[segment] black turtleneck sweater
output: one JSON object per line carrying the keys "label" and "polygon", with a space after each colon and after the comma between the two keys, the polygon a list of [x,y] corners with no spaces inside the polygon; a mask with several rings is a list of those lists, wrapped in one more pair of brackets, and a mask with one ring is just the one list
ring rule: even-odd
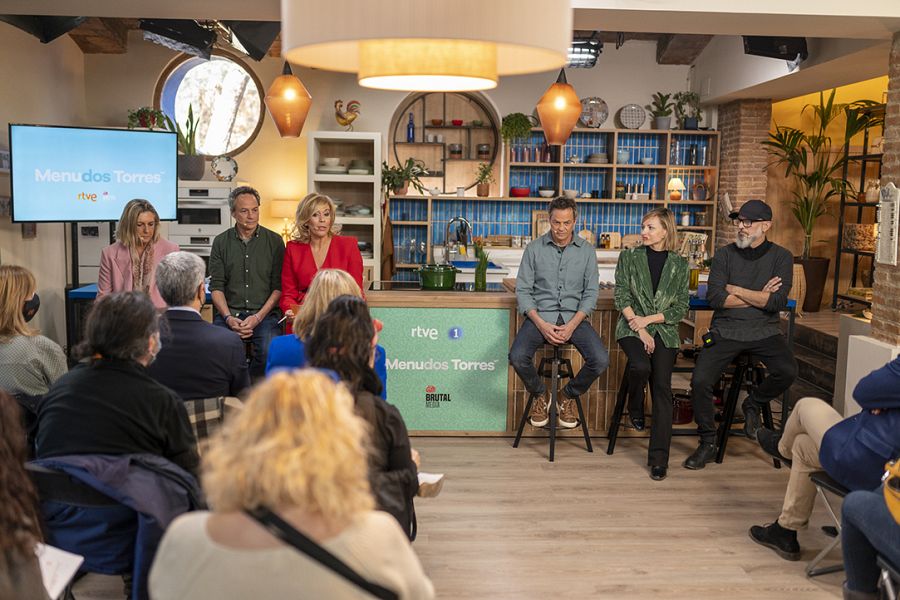
{"label": "black turtleneck sweater", "polygon": [[[786,308],[788,295],[792,286],[793,258],[790,251],[767,240],[755,248],[740,249],[733,243],[718,250],[714,256],[709,277],[707,299],[715,311],[711,327],[723,338],[741,341],[754,341],[780,334],[779,312]],[[726,285],[733,285],[759,292],[771,278],[776,276],[781,277],[782,285],[777,292],[770,294],[766,307],[723,308],[728,294]]]}
{"label": "black turtleneck sweater", "polygon": [[648,265],[651,276],[652,288],[653,293],[656,293],[661,276],[663,268],[667,259],[668,251],[664,250],[660,251],[655,250],[649,246],[646,246]]}

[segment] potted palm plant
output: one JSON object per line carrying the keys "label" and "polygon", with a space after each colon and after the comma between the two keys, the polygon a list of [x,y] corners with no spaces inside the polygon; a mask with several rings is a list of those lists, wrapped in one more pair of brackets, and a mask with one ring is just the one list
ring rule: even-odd
{"label": "potted palm plant", "polygon": [[[834,102],[835,90],[831,90],[827,100],[821,91],[818,104],[808,104],[802,110],[813,118],[810,131],[779,125],[762,144],[773,158],[768,166],[784,166],[785,177],[793,180],[791,210],[805,233],[800,257],[795,257],[795,262],[803,265],[806,279],[806,295],[803,311],[818,311],[829,266],[829,258],[810,256],[814,228],[819,218],[828,213],[828,201],[853,187],[841,176],[848,159],[847,153],[835,149],[846,150],[851,139],[866,128],[878,125],[883,117],[875,116],[866,109],[878,103],[862,99],[845,105]],[[842,137],[834,140],[827,130],[840,119],[844,119],[845,124]]]}
{"label": "potted palm plant", "polygon": [[654,120],[654,129],[659,130],[668,130],[671,126],[671,117],[673,110],[674,104],[671,100],[672,94],[664,94],[661,92],[655,92],[652,97],[652,103],[646,107],[650,110]]}
{"label": "potted palm plant", "polygon": [[479,197],[486,197],[490,195],[490,186],[495,180],[491,163],[479,163],[476,178],[476,195]]}
{"label": "potted palm plant", "polygon": [[389,166],[386,161],[382,163],[382,188],[385,194],[392,193],[395,195],[406,195],[408,190],[408,186],[412,185],[420,194],[424,194],[425,189],[419,178],[429,174],[422,161],[409,157],[402,165],[394,166]]}
{"label": "potted palm plant", "polygon": [[199,124],[194,117],[192,106],[190,104],[184,130],[179,123],[174,123],[168,116],[164,115],[168,129],[177,133],[178,148],[179,152],[177,168],[179,179],[190,180],[198,180],[202,179],[206,166],[205,157],[197,154],[196,143],[197,129]]}
{"label": "potted palm plant", "polygon": [[676,118],[683,130],[697,130],[702,113],[699,94],[689,91],[682,91],[675,94],[673,99]]}

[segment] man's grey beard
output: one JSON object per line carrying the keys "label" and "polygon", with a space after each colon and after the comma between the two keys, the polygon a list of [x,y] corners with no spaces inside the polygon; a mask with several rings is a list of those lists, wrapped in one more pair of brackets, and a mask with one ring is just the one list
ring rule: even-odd
{"label": "man's grey beard", "polygon": [[735,243],[737,247],[741,249],[745,249],[749,247],[764,234],[761,233],[760,234],[744,236],[744,237],[738,235]]}

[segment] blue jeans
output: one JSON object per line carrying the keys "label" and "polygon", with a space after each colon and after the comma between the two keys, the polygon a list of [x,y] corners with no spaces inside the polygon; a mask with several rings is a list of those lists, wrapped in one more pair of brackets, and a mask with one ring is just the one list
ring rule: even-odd
{"label": "blue jeans", "polygon": [[[600,338],[588,320],[584,320],[576,328],[569,341],[579,352],[584,360],[584,364],[576,376],[568,382],[563,391],[564,395],[570,398],[583,395],[594,381],[609,366],[609,355]],[[537,372],[534,362],[535,353],[546,341],[541,332],[530,319],[526,318],[516,336],[509,353],[509,360],[515,371],[523,381],[528,392],[535,395],[542,395],[545,390],[544,380]]]}
{"label": "blue jeans", "polygon": [[873,491],[855,491],[845,497],[842,508],[842,529],[841,533],[843,556],[847,579],[846,586],[853,591],[874,593],[877,589],[877,584],[880,573],[875,556],[880,555],[895,567],[900,567],[900,525],[894,519],[886,505],[882,488]]}
{"label": "blue jeans", "polygon": [[[278,323],[278,312],[272,311],[253,329],[253,335],[245,341],[251,342],[251,357],[249,361],[249,375],[256,380],[264,377],[268,350],[271,340],[282,333],[282,327]],[[214,324],[232,330],[218,312],[214,318]],[[248,318],[254,311],[233,313],[237,318],[242,320]]]}

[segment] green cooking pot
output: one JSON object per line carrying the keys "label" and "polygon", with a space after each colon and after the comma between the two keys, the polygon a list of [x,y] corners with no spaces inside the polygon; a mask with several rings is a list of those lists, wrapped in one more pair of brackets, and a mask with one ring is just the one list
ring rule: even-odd
{"label": "green cooking pot", "polygon": [[455,286],[458,269],[449,265],[443,265],[432,264],[422,266],[418,271],[421,280],[422,288],[429,290],[452,290]]}

